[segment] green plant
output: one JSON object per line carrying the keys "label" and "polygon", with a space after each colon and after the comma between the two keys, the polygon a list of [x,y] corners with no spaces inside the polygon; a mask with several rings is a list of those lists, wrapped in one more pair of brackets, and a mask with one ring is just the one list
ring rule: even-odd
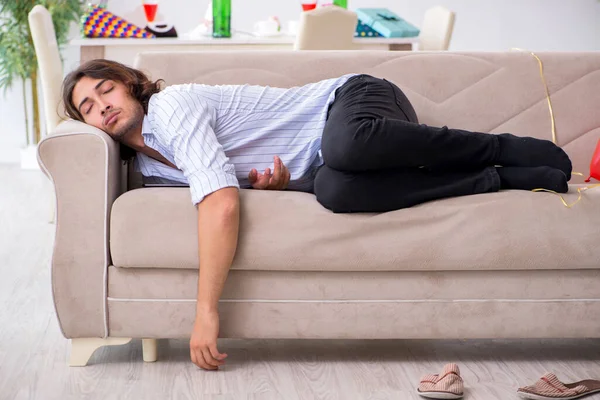
{"label": "green plant", "polygon": [[[82,5],[80,0],[0,0],[0,87],[5,95],[8,88],[12,86],[16,80],[21,80],[23,91],[24,115],[26,127],[29,133],[29,121],[27,109],[26,86],[27,81],[31,81],[31,89],[30,94],[33,106],[33,136],[35,145],[41,140],[37,79],[37,60],[28,22],[28,14],[36,4],[43,5],[51,14],[59,46],[65,45],[71,22],[78,21],[82,12]],[[27,144],[29,145],[29,134],[27,134]]]}

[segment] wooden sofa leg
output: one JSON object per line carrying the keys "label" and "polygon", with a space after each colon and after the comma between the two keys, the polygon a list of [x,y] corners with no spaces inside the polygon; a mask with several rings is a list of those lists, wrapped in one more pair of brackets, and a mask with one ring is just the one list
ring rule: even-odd
{"label": "wooden sofa leg", "polygon": [[146,362],[155,362],[157,359],[157,339],[142,339],[143,356],[143,360]]}
{"label": "wooden sofa leg", "polygon": [[109,337],[105,339],[99,338],[77,338],[71,339],[71,354],[69,362],[69,366],[85,366],[88,362],[95,350],[104,346],[128,344],[133,339],[129,338],[121,338]]}

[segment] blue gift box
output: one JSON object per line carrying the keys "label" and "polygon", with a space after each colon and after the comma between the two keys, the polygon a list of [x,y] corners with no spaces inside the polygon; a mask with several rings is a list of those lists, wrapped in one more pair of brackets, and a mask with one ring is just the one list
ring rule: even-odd
{"label": "blue gift box", "polygon": [[414,37],[419,35],[419,29],[413,25],[407,22],[394,13],[387,9],[383,8],[358,8],[355,11],[360,21],[385,37]]}

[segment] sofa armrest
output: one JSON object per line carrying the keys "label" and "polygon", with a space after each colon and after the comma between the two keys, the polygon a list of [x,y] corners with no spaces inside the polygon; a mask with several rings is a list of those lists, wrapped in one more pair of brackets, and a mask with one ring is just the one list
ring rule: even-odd
{"label": "sofa armrest", "polygon": [[106,337],[108,333],[106,318],[106,280],[107,269],[111,262],[109,250],[108,226],[112,204],[121,193],[122,169],[119,144],[102,131],[86,124],[73,120],[60,123],[53,134],[43,139],[38,146],[38,163],[54,185],[56,204],[56,232],[51,267],[52,294],[59,325],[65,338],[88,337]]}

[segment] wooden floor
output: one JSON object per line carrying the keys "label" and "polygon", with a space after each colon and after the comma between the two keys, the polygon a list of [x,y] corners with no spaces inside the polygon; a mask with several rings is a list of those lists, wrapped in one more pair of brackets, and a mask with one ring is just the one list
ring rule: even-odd
{"label": "wooden floor", "polygon": [[[569,382],[586,378],[600,379],[600,340],[539,340],[417,341],[395,340],[373,341],[351,340],[219,340],[219,351],[229,353],[227,364],[218,371],[203,371],[191,364],[187,340],[159,340],[157,363],[143,363],[140,339],[126,345],[103,348],[95,353],[87,367],[68,368],[69,341],[60,334],[51,299],[49,267],[54,230],[51,223],[53,203],[50,183],[40,171],[22,171],[16,166],[0,165],[0,400],[131,399],[379,399],[419,399],[414,391],[420,377],[427,373],[438,373],[446,362],[458,362],[465,381],[465,399],[481,400],[516,399],[516,388],[533,382],[547,371],[556,373],[559,378]],[[600,399],[599,394],[585,399]]]}

